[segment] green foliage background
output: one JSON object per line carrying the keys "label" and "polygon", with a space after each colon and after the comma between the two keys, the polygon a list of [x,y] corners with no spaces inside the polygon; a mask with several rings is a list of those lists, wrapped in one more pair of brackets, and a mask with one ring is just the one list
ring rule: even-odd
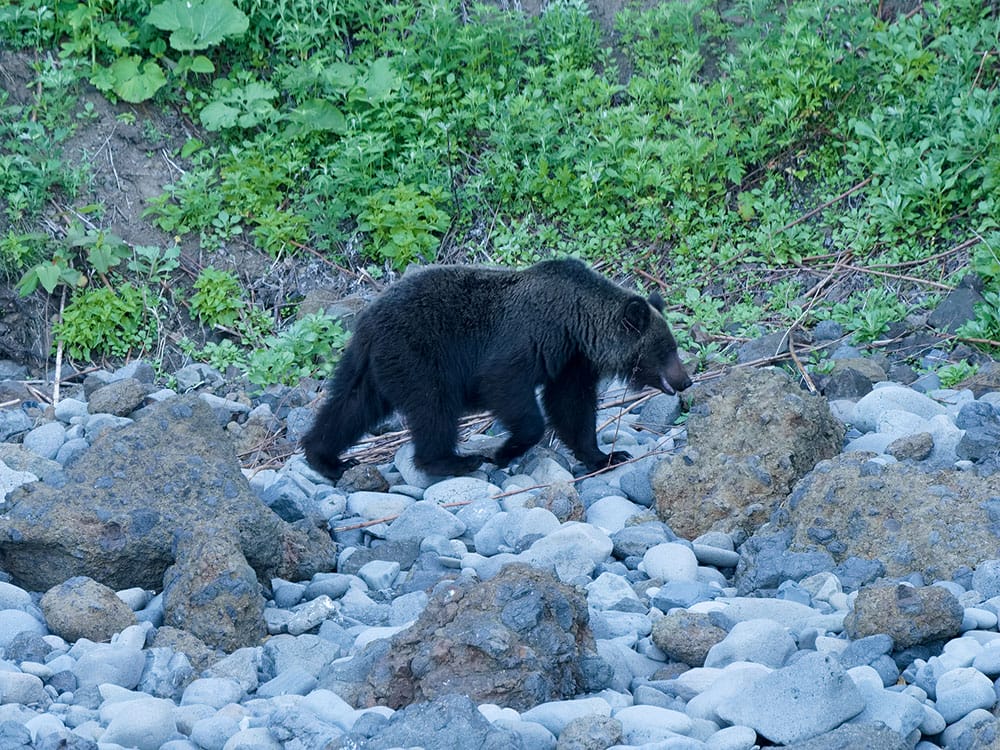
{"label": "green foliage background", "polygon": [[[49,111],[0,119],[0,206],[10,228],[0,246],[3,268],[16,276],[60,256],[41,241],[31,221],[52,191],[69,192],[81,181],[51,154],[68,129],[53,81],[90,80],[109,96],[179,107],[206,130],[182,150],[191,168],[149,207],[149,218],[169,233],[196,235],[207,249],[238,236],[275,257],[310,249],[343,264],[392,267],[444,258],[517,265],[555,254],[576,254],[618,272],[662,281],[675,318],[698,321],[711,334],[824,317],[840,320],[863,339],[877,338],[890,320],[931,299],[911,283],[905,305],[898,293],[900,276],[952,284],[971,267],[1000,293],[1000,15],[994,5],[974,0],[942,0],[890,18],[878,18],[871,2],[665,1],[649,9],[627,8],[616,17],[614,50],[582,0],[554,0],[536,18],[458,0],[249,0],[40,2],[0,3],[0,35],[11,43],[60,54],[39,71]],[[803,298],[803,270],[819,275],[847,267],[872,271],[857,291],[832,299]],[[980,339],[1000,339],[1000,296],[992,294],[966,333]],[[67,279],[46,268],[55,284]]]}

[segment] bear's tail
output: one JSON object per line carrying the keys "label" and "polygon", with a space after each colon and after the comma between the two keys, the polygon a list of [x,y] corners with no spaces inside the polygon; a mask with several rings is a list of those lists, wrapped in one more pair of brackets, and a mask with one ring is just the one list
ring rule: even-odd
{"label": "bear's tail", "polygon": [[318,472],[331,479],[338,479],[345,466],[338,456],[342,451],[355,443],[364,433],[377,424],[391,412],[391,405],[379,394],[368,364],[368,344],[356,335],[345,351],[327,388],[327,397],[318,412],[311,427],[301,441],[308,463]]}

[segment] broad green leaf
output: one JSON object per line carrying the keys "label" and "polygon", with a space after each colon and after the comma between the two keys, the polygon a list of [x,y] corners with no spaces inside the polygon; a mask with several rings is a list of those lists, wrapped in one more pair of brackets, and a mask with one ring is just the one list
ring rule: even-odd
{"label": "broad green leaf", "polygon": [[139,63],[140,59],[137,55],[117,61],[110,67],[115,81],[113,88],[114,92],[125,101],[132,103],[138,103],[150,99],[160,88],[166,84],[166,77],[157,63],[151,60],[142,63],[140,71]]}
{"label": "broad green leaf", "polygon": [[214,101],[203,108],[200,114],[200,118],[203,125],[210,131],[216,131],[223,128],[235,126],[241,111],[221,101]]}
{"label": "broad green leaf", "polygon": [[376,59],[372,62],[362,82],[365,89],[366,98],[371,102],[377,102],[390,96],[394,90],[398,89],[400,85],[400,79],[393,70],[390,58],[384,57]]}
{"label": "broad green leaf", "polygon": [[36,274],[38,282],[47,292],[51,294],[59,283],[63,268],[54,263],[43,263],[36,266],[34,270]]}
{"label": "broad green leaf", "polygon": [[171,31],[170,44],[175,50],[182,51],[201,50],[220,43],[227,37],[242,35],[249,27],[248,17],[229,0],[167,0],[152,8],[146,18],[147,22],[164,31]]}
{"label": "broad green leaf", "polygon": [[215,66],[208,58],[202,55],[192,56],[194,57],[183,56],[179,61],[175,72],[179,75],[183,75],[189,72],[208,74],[215,72]]}
{"label": "broad green leaf", "polygon": [[315,131],[329,131],[340,134],[347,131],[347,123],[342,111],[328,101],[319,99],[314,99],[305,101],[288,114],[287,118],[291,124],[289,128],[289,134],[298,135]]}

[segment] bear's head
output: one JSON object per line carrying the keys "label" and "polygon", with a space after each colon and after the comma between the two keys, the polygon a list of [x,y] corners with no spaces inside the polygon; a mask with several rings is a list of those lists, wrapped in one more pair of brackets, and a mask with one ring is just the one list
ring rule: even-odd
{"label": "bear's head", "polygon": [[631,357],[634,361],[627,364],[631,368],[627,373],[634,386],[648,386],[657,388],[669,394],[684,390],[693,384],[679,357],[676,342],[663,316],[664,303],[659,294],[655,292],[646,299],[636,296],[626,302],[623,315],[623,326],[630,341]]}

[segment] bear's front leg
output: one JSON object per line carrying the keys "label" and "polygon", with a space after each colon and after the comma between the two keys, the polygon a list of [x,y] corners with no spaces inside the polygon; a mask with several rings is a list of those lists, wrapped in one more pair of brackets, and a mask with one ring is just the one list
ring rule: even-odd
{"label": "bear's front leg", "polygon": [[628,453],[617,451],[608,456],[598,448],[596,432],[597,374],[586,358],[579,356],[571,359],[558,376],[545,383],[543,390],[543,400],[549,420],[558,436],[573,452],[576,457],[590,471],[598,471],[631,459]]}

